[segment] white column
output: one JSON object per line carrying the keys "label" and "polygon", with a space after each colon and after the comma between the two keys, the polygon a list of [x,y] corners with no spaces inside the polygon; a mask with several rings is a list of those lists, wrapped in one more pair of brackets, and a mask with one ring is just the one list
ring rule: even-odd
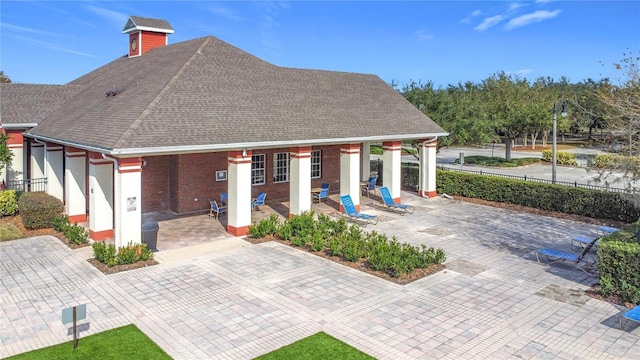
{"label": "white column", "polygon": [[311,210],[311,147],[295,147],[290,149],[290,212],[289,217],[299,215],[303,212]]}
{"label": "white column", "polygon": [[103,158],[100,153],[89,153],[89,230],[90,238],[94,240],[102,240],[114,237],[113,224],[113,179],[114,177],[113,162]]}
{"label": "white column", "polygon": [[361,152],[361,181],[367,181],[370,176],[370,168],[371,164],[370,153],[370,142],[363,142]]}
{"label": "white column", "polygon": [[45,172],[47,175],[47,193],[63,201],[64,201],[64,193],[63,182],[64,184],[63,146],[52,143],[46,143]]}
{"label": "white column", "polygon": [[86,221],[86,154],[84,150],[69,147],[65,147],[65,200],[65,211],[68,216],[71,223]]}
{"label": "white column", "polygon": [[46,177],[45,172],[45,149],[44,144],[36,142],[32,140],[30,145],[31,149],[30,163],[31,169],[31,179],[38,179]]}
{"label": "white column", "polygon": [[3,178],[7,181],[20,181],[24,180],[24,170],[25,172],[24,159],[25,155],[24,150],[24,140],[22,134],[22,130],[17,131],[7,131],[8,138],[7,141],[7,145],[13,156],[11,165],[6,166],[3,170]]}
{"label": "white column", "polygon": [[246,235],[251,224],[251,174],[252,152],[249,150],[244,152],[240,151],[228,151],[228,206],[227,210],[228,216],[227,232],[235,236],[241,236]]}
{"label": "white column", "polygon": [[395,202],[400,203],[401,197],[401,151],[402,141],[390,141],[388,142],[383,142],[383,185],[389,189],[391,195]]}
{"label": "white column", "polygon": [[123,247],[129,244],[141,244],[141,185],[142,157],[136,157],[134,158],[117,158],[118,170],[114,175],[115,177],[114,215],[115,223],[114,227],[115,233],[115,244],[117,248]]}
{"label": "white column", "polygon": [[[360,144],[341,144],[340,165],[340,196],[350,195],[357,211],[360,211],[360,197],[361,193],[360,182]],[[342,204],[340,204],[340,210],[344,211]]]}
{"label": "white column", "polygon": [[427,140],[421,140],[419,143],[420,158],[419,169],[419,196],[432,197],[437,196],[436,187],[436,157],[437,143],[435,139],[429,139]]}

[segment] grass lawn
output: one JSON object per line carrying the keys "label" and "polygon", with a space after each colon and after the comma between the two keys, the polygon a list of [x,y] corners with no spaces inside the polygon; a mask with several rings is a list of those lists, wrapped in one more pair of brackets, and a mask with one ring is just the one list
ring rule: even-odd
{"label": "grass lawn", "polygon": [[117,328],[79,339],[78,348],[74,351],[72,341],[45,348],[28,352],[11,357],[6,359],[102,359],[171,359],[171,357],[133,324]]}
{"label": "grass lawn", "polygon": [[[509,161],[507,161],[501,157],[475,156],[464,156],[464,164],[470,164],[483,166],[506,167],[515,167],[522,166],[539,163],[542,160],[539,158],[513,158]],[[456,159],[455,163],[459,164],[459,159]]]}
{"label": "grass lawn", "polygon": [[0,224],[0,241],[4,241],[17,239],[22,238],[24,237],[20,230],[15,226],[12,224],[8,222],[3,222],[1,223]]}
{"label": "grass lawn", "polygon": [[376,359],[343,342],[323,332],[320,332],[313,335],[256,358],[256,360],[275,360],[282,359],[311,360],[316,359],[320,360],[331,359],[351,360],[366,359]]}

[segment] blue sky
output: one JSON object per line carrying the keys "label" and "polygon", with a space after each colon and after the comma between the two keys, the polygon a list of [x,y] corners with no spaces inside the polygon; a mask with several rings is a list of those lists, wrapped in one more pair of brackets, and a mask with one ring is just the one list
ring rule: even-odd
{"label": "blue sky", "polygon": [[254,1],[27,1],[3,0],[0,4],[0,69],[16,83],[64,84],[127,53],[128,37],[121,33],[129,15],[169,20],[176,32],[168,37],[170,44],[205,36],[212,35],[265,60],[280,66],[377,74],[385,81],[406,84],[412,81],[431,81],[438,87],[468,81],[478,82],[499,71],[519,74],[531,80],[542,76],[557,79],[565,75],[571,82],[608,77],[615,81],[620,75],[611,64],[620,60],[627,51],[640,52],[640,1],[290,1],[284,2]]}

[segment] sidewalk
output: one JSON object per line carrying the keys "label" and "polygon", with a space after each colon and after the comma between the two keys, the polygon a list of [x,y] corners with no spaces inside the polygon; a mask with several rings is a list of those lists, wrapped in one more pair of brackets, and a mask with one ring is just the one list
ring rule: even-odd
{"label": "sidewalk", "polygon": [[84,252],[67,248],[55,238],[45,236],[0,243],[0,321],[1,357],[69,341],[68,326],[59,321],[62,308],[87,303],[87,319],[81,322],[83,337],[133,322],[175,359],[250,359],[313,334],[321,330],[377,358],[382,359],[636,359],[640,358],[640,326],[629,324],[625,330],[619,330],[617,320],[623,308],[586,296],[583,292],[596,281],[570,264],[542,265],[535,261],[535,250],[546,246],[569,250],[570,236],[595,234],[597,226],[437,198],[425,199],[404,191],[402,201],[417,206],[415,214],[402,216],[364,205],[362,211],[380,216],[378,225],[365,228],[393,236],[402,242],[443,248],[447,253],[446,270],[403,286],[398,285],[275,242],[245,245],[240,238],[213,252],[197,247],[170,254],[158,253],[159,265],[106,276],[87,263]]}

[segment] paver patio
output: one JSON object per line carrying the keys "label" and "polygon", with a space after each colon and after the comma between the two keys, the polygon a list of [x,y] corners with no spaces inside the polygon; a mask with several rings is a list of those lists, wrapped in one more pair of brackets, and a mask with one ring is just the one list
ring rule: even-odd
{"label": "paver patio", "polygon": [[224,234],[184,249],[173,249],[156,253],[160,265],[106,276],[84,260],[92,254],[86,248],[72,251],[53,237],[38,237],[0,243],[0,317],[1,357],[71,340],[67,326],[60,322],[61,309],[78,304],[87,304],[87,319],[80,322],[85,336],[133,322],[175,359],[250,359],[322,330],[379,359],[496,359],[517,357],[527,359],[640,359],[640,327],[629,324],[623,332],[616,324],[622,308],[588,297],[583,292],[596,280],[570,265],[543,266],[535,261],[535,249],[549,246],[568,249],[570,236],[596,233],[596,226],[437,198],[425,199],[403,192],[403,201],[417,206],[415,214],[402,216],[363,204],[362,211],[380,216],[379,224],[365,228],[396,236],[400,241],[445,248],[447,269],[403,287],[274,242],[253,245]]}

